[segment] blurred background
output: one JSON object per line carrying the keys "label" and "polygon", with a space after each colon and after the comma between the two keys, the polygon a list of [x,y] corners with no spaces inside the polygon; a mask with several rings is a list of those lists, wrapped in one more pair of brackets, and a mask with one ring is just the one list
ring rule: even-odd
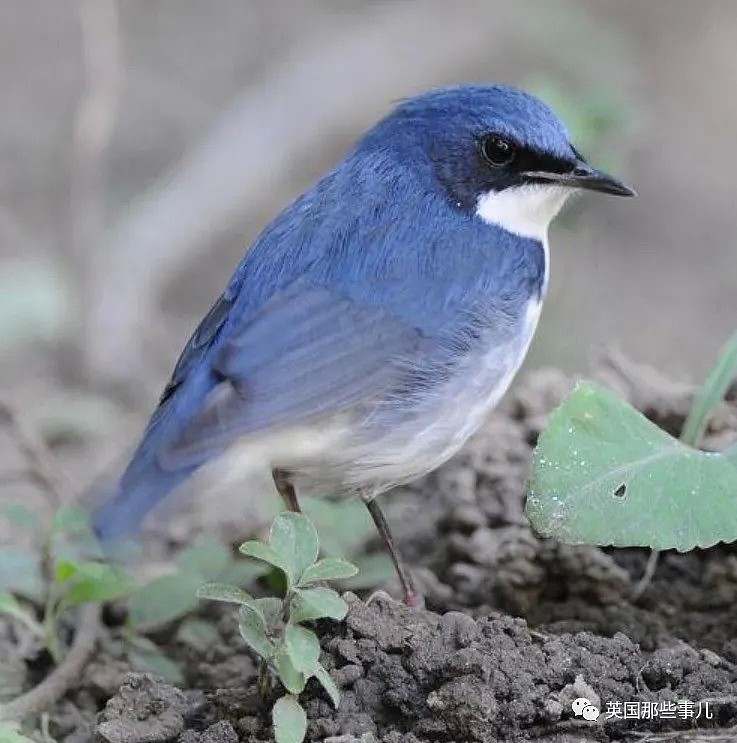
{"label": "blurred background", "polygon": [[[552,104],[568,124],[579,147],[595,164],[635,183],[638,201],[582,197],[553,228],[551,293],[527,366],[551,365],[582,374],[612,346],[677,378],[699,379],[733,328],[737,314],[734,181],[737,159],[737,4],[731,0],[514,0],[311,0],[2,0],[0,20],[0,395],[63,452],[70,469],[82,486],[132,446],[185,341],[259,230],[342,154],[358,136],[400,98],[431,87],[465,81],[499,81],[527,88]],[[11,447],[1,442],[0,459],[10,461]]]}

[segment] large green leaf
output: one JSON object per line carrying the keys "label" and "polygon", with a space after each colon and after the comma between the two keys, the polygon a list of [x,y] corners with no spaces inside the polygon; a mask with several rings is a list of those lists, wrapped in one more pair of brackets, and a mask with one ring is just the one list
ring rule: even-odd
{"label": "large green leaf", "polygon": [[623,546],[648,546],[658,550],[673,548],[681,551],[737,540],[737,447],[722,453],[702,452],[685,445],[664,432],[611,392],[592,383],[581,383],[553,414],[535,450],[526,511],[532,525],[539,533],[565,542]]}
{"label": "large green leaf", "polygon": [[160,577],[142,587],[139,591],[132,596],[129,602],[129,621],[134,627],[143,628],[150,628],[176,619],[186,614],[198,605],[197,592],[202,581],[201,577],[196,574],[175,573]]}
{"label": "large green leaf", "polygon": [[287,567],[287,575],[290,581],[290,585],[294,585],[298,582],[306,568],[311,565],[317,560],[319,549],[319,542],[317,533],[311,522],[303,514],[289,512],[285,512],[278,515],[271,527],[269,539],[269,546],[282,557]]}

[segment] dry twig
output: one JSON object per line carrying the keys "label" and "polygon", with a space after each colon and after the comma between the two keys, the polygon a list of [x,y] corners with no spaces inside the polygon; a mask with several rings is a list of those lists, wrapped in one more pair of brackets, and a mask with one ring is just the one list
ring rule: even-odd
{"label": "dry twig", "polygon": [[[80,613],[80,618],[70,650],[58,667],[42,682],[25,694],[5,705],[0,705],[0,719],[20,719],[32,714],[42,712],[65,694],[67,690],[77,682],[94,649],[98,634],[100,606],[95,603],[84,607]],[[71,501],[73,491],[66,479],[61,475],[45,445],[30,432],[10,406],[0,400],[0,425],[5,427],[28,464],[24,472],[28,479],[43,489],[56,507]]]}
{"label": "dry twig", "polygon": [[11,702],[0,706],[0,720],[18,720],[44,711],[61,698],[73,686],[78,683],[82,672],[93,652],[98,637],[100,604],[88,604],[80,610],[80,620],[76,629],[73,643],[68,653],[60,664],[46,679],[29,691]]}

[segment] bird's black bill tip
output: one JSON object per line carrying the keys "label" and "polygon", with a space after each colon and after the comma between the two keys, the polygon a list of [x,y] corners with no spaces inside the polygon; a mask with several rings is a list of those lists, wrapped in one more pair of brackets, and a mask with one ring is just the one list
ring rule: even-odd
{"label": "bird's black bill tip", "polygon": [[604,172],[587,166],[574,169],[572,174],[573,180],[571,185],[583,189],[590,190],[612,195],[627,197],[634,197],[638,195],[631,185]]}
{"label": "bird's black bill tip", "polygon": [[607,194],[626,197],[636,197],[637,193],[632,186],[604,172],[594,168],[584,161],[580,161],[573,169],[567,172],[533,172],[525,173],[526,178],[532,183],[548,183],[577,189],[594,191]]}

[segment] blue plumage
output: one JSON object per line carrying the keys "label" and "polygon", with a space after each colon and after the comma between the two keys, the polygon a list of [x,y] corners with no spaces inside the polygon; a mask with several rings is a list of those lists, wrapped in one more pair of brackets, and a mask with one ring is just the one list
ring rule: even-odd
{"label": "blue plumage", "polygon": [[[545,229],[572,187],[624,193],[627,187],[590,168],[570,144],[564,127],[548,108],[527,94],[500,86],[464,86],[432,92],[407,101],[376,125],[333,171],[292,204],[267,227],[243,259],[224,292],[189,341],[114,498],[96,514],[97,531],[107,538],[134,530],[148,511],[205,462],[242,442],[258,447],[268,466],[286,473],[305,490],[332,488],[361,494],[369,503],[377,493],[437,466],[466,440],[507,387],[529,344],[546,284],[547,256]],[[322,448],[312,441],[318,434],[326,436]]]}

